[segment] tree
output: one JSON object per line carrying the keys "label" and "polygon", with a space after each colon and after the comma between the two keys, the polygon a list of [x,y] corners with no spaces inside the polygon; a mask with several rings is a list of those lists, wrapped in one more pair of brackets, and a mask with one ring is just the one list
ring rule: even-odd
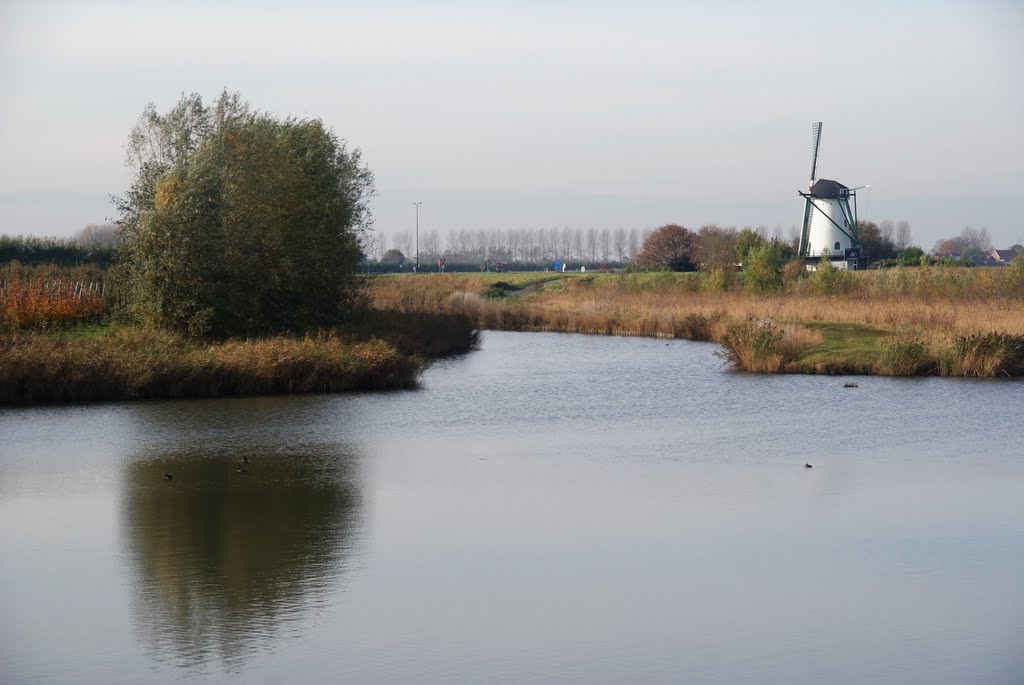
{"label": "tree", "polygon": [[884,259],[895,258],[898,251],[891,237],[892,229],[892,222],[882,222],[882,225],[866,220],[861,220],[857,222],[858,237],[865,254],[873,259]]}
{"label": "tree", "polygon": [[400,251],[404,254],[412,254],[413,250],[414,237],[412,233],[408,231],[400,231],[393,234],[392,241],[396,249]]}
{"label": "tree", "polygon": [[720,268],[729,271],[733,271],[737,262],[736,249],[738,234],[734,228],[723,228],[716,225],[705,225],[697,233],[697,256],[701,269],[709,272]]}
{"label": "tree", "polygon": [[613,259],[620,262],[625,261],[626,248],[628,239],[626,230],[621,226],[616,228],[613,234]]}
{"label": "tree", "polygon": [[441,252],[441,243],[439,235],[436,230],[430,230],[432,231],[425,232],[422,237],[422,252],[429,256],[434,257],[440,256]]}
{"label": "tree", "polygon": [[625,259],[631,261],[635,262],[639,254],[641,248],[642,240],[640,237],[640,233],[636,227],[631,227],[628,232],[627,237],[627,243]]}
{"label": "tree", "polygon": [[898,250],[902,250],[910,246],[912,239],[912,233],[910,221],[905,220],[899,220],[896,224],[895,245]]}
{"label": "tree", "polygon": [[957,257],[969,260],[974,263],[980,263],[986,254],[991,252],[993,248],[988,230],[984,227],[977,229],[967,226],[955,237],[937,241],[933,250],[936,255],[948,257]]}
{"label": "tree", "polygon": [[356,273],[362,238],[371,221],[367,202],[373,191],[373,178],[356,149],[351,151],[319,120],[281,120],[251,110],[237,95],[224,92],[210,108],[203,105],[199,95],[186,96],[164,116],[148,105],[129,138],[128,161],[136,176],[125,196],[119,199],[122,262],[126,273],[126,295],[129,311],[140,323],[193,335],[228,336],[304,330],[337,324],[353,305],[358,290]]}
{"label": "tree", "polygon": [[98,245],[101,246],[110,246],[115,245],[118,239],[117,226],[111,223],[99,224],[90,223],[85,226],[75,234],[72,240],[79,245],[84,246]]}
{"label": "tree", "polygon": [[694,253],[696,242],[694,234],[683,226],[674,224],[668,224],[657,229],[646,238],[637,262],[640,266],[678,271],[692,271],[695,267]]}
{"label": "tree", "polygon": [[915,265],[920,264],[921,258],[925,253],[920,247],[914,246],[907,246],[899,251],[897,257],[900,263],[904,265]]}
{"label": "tree", "polygon": [[765,242],[764,238],[754,229],[750,227],[746,227],[737,235],[735,247],[735,251],[738,259],[742,264],[746,264],[749,254],[753,248],[757,247]]}
{"label": "tree", "polygon": [[381,260],[383,263],[396,264],[402,264],[405,260],[405,256],[399,249],[392,248],[385,252]]}

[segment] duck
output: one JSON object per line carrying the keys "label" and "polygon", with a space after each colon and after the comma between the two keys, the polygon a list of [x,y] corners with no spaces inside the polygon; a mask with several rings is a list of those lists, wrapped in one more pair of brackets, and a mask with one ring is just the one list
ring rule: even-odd
{"label": "duck", "polygon": [[170,472],[165,472],[163,475],[163,479],[166,480],[170,480],[174,478],[173,474],[169,473]]}
{"label": "duck", "polygon": [[805,469],[809,469],[814,467],[810,464],[805,462],[804,467]]}

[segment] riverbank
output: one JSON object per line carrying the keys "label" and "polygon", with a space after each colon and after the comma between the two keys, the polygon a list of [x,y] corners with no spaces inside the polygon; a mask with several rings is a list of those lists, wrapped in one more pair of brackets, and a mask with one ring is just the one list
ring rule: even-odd
{"label": "riverbank", "polygon": [[428,313],[396,315],[380,310],[362,313],[346,326],[305,337],[279,336],[249,340],[195,341],[169,333],[148,331],[131,327],[106,325],[60,331],[54,334],[23,332],[0,336],[0,404],[83,402],[168,398],[191,398],[265,394],[319,393],[415,387],[428,358],[467,351],[475,344],[477,333],[470,318],[456,313]]}
{"label": "riverbank", "polygon": [[1006,269],[970,269],[937,267],[866,272],[803,275],[785,279],[774,294],[753,294],[715,274],[667,273],[574,275],[564,279],[548,274],[418,275],[374,279],[369,290],[373,305],[406,312],[457,312],[469,315],[483,329],[668,337],[722,343],[724,356],[736,369],[774,373],[980,376],[999,377],[1024,375],[1024,269],[1017,265]]}

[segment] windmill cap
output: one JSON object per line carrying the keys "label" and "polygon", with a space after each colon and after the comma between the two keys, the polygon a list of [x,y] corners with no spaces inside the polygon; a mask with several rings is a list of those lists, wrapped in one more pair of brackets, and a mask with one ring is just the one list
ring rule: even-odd
{"label": "windmill cap", "polygon": [[849,188],[837,181],[825,179],[820,179],[813,184],[810,190],[809,194],[818,198],[829,199],[843,197],[849,195]]}

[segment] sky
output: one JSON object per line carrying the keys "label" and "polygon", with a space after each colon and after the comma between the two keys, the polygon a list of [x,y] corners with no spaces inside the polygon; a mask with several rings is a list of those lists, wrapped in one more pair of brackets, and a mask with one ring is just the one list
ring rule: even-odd
{"label": "sky", "polygon": [[375,228],[383,234],[414,230],[416,200],[420,202],[420,230],[565,226],[645,228],[672,222],[696,228],[706,223],[784,231],[798,223],[810,171],[811,122],[824,121],[818,176],[860,187],[860,217],[911,221],[915,242],[926,247],[968,225],[988,228],[997,248],[1024,241],[1024,75],[1024,4],[1018,0],[842,2],[656,1],[374,2],[81,2],[0,0],[0,233],[65,236],[115,217],[109,197],[126,191],[132,178],[124,162],[128,134],[148,102],[165,112],[186,93],[198,92],[209,103],[223,90],[238,91],[254,108],[282,117],[319,118],[361,153],[376,177]]}

